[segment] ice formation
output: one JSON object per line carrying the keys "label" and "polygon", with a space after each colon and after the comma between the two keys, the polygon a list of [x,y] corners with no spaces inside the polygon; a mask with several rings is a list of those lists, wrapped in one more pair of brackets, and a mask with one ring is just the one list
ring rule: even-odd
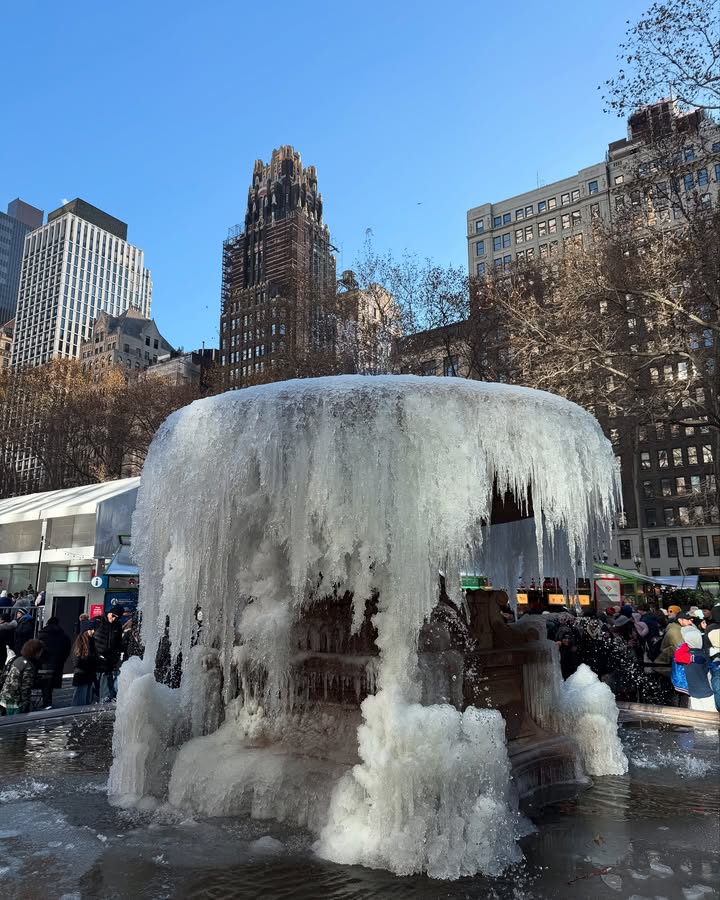
{"label": "ice formation", "polygon": [[[422,704],[416,652],[419,631],[437,602],[437,569],[444,570],[449,593],[456,596],[462,570],[483,565],[513,591],[520,571],[552,574],[570,587],[586,568],[596,543],[607,542],[617,494],[617,472],[611,448],[594,419],[576,405],[549,394],[515,387],[441,378],[347,376],[266,385],[199,401],[172,415],[157,433],[145,464],[133,526],[133,547],[142,572],[141,602],[146,658],[121,679],[110,795],[116,799],[155,797],[206,814],[249,814],[301,822],[319,833],[318,851],[332,859],[386,867],[398,873],[428,871],[438,878],[497,871],[516,856],[513,808],[507,797],[508,760],[499,713]],[[324,722],[302,707],[294,677],[294,627],[317,600],[337,592],[353,595],[353,629],[362,629],[367,598],[378,597],[374,623],[379,654],[354,675],[342,674],[348,686],[373,683],[359,715],[346,709]],[[487,539],[493,496],[509,489],[522,506],[531,488],[534,518],[505,531],[518,539]],[[173,656],[182,653],[183,677],[179,691],[152,685],[153,651],[163,637],[167,619]],[[173,768],[169,783],[156,761],[161,755]],[[202,607],[202,634],[197,646],[197,607]]]}

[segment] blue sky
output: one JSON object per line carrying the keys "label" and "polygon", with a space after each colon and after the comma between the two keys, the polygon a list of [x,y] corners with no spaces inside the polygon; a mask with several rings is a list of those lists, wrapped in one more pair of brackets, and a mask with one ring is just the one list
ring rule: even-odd
{"label": "blue sky", "polygon": [[650,0],[554,0],[550,3],[430,2],[249,2],[245,0],[208,0],[200,4],[159,0],[52,4],[47,0],[3,4],[2,140],[0,144],[0,205],[18,196],[48,212],[77,195],[129,223],[129,240],[144,249],[154,280],[152,313],[165,337],[177,347],[217,346],[222,242],[230,226],[242,221],[254,159],[268,160],[273,147],[293,143],[306,164],[315,164],[333,242],[339,248],[338,269],[351,267],[370,227],[378,248],[413,251],[442,263],[466,264],[465,210],[548,183],[603,158],[607,142],[625,136],[624,122],[604,113],[597,85],[617,71],[616,53],[628,19],[635,22]]}

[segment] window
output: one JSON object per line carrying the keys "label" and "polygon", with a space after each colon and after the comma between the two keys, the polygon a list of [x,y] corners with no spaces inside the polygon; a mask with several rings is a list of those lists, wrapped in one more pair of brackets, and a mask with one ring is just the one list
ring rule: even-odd
{"label": "window", "polygon": [[503,265],[506,269],[507,268],[511,265],[512,261],[512,256],[510,255],[505,255],[503,258]]}
{"label": "window", "polygon": [[562,206],[567,205],[570,203],[570,194],[571,193],[567,192],[561,194],[561,204]]}
{"label": "window", "polygon": [[659,538],[650,538],[648,541],[649,557],[655,559],[660,558],[660,553]]}
{"label": "window", "polygon": [[705,535],[699,535],[696,537],[697,547],[697,555],[703,557],[709,556],[709,548],[708,537]]}
{"label": "window", "polygon": [[485,275],[486,271],[486,265],[484,262],[481,262],[477,263],[477,276],[481,276]]}
{"label": "window", "polygon": [[481,256],[485,254],[485,240],[480,240],[476,242],[476,255]]}
{"label": "window", "polygon": [[[660,380],[659,375],[659,369],[656,367],[651,367],[650,372],[651,384],[658,384]],[[663,426],[658,426],[661,428]]]}
{"label": "window", "polygon": [[681,541],[682,547],[682,555],[685,557],[690,557],[694,556],[694,552],[693,539],[691,535],[686,537],[682,537]]}
{"label": "window", "polygon": [[577,226],[581,224],[581,210],[576,210],[571,213],[571,221],[573,226]]}
{"label": "window", "polygon": [[522,228],[520,228],[515,230],[515,237],[516,243],[523,243],[524,239],[524,232]]}
{"label": "window", "polygon": [[553,218],[548,220],[547,224],[548,226],[548,233],[553,234],[551,233],[556,233],[557,229],[557,218]]}
{"label": "window", "polygon": [[698,451],[696,447],[692,446],[687,448],[688,465],[698,465]]}
{"label": "window", "polygon": [[544,237],[547,233],[547,222],[538,222],[538,237]]}
{"label": "window", "polygon": [[678,554],[677,537],[666,537],[666,543],[667,555],[671,558],[677,558]]}
{"label": "window", "polygon": [[673,466],[678,467],[683,467],[684,465],[683,452],[682,448],[673,448],[672,453],[673,462]]}
{"label": "window", "polygon": [[697,182],[698,186],[704,186],[708,184],[708,173],[706,167],[697,172]]}
{"label": "window", "polygon": [[148,336],[146,336],[145,341],[146,346],[150,346],[150,337]]}
{"label": "window", "polygon": [[710,444],[702,446],[702,453],[703,463],[708,464],[713,464],[713,459],[712,448]]}
{"label": "window", "polygon": [[658,468],[668,468],[668,450],[658,450]]}
{"label": "window", "polygon": [[123,352],[129,354],[130,352],[130,347],[128,343],[125,343],[123,346]]}
{"label": "window", "polygon": [[672,480],[668,478],[662,478],[661,481],[661,488],[662,496],[665,497],[672,496],[673,491],[672,488]]}
{"label": "window", "polygon": [[534,235],[533,232],[533,225],[530,225],[525,227],[525,240],[528,241],[532,240]]}
{"label": "window", "polygon": [[502,220],[503,224],[510,224],[511,220],[511,214],[512,213],[508,212],[503,214]]}
{"label": "window", "polygon": [[687,488],[686,477],[675,477],[675,492],[679,495],[686,493]]}
{"label": "window", "polygon": [[641,459],[641,469],[651,469],[651,464],[650,455],[649,451],[642,451],[640,455]]}
{"label": "window", "polygon": [[591,195],[599,193],[599,185],[597,180],[593,180],[588,183],[588,191]]}
{"label": "window", "polygon": [[615,176],[614,181],[615,185],[620,185],[624,183],[624,175],[620,174]]}
{"label": "window", "polygon": [[556,200],[556,198],[549,198],[547,202],[547,206],[548,210],[550,210],[555,209],[557,205]]}
{"label": "window", "polygon": [[652,480],[645,480],[642,482],[643,498],[646,499],[654,499],[654,486]]}
{"label": "window", "polygon": [[655,508],[645,508],[645,523],[647,528],[656,527],[657,525],[657,514]]}
{"label": "window", "polygon": [[533,205],[527,205],[525,208],[525,216],[528,217],[533,215],[534,213],[534,209]]}
{"label": "window", "polygon": [[620,555],[621,559],[632,559],[632,552],[631,541],[626,539],[619,540]]}
{"label": "window", "polygon": [[571,193],[571,201],[576,202],[580,200],[580,190],[578,189],[574,189]]}
{"label": "window", "polygon": [[495,216],[493,219],[493,227],[501,227],[502,225],[502,217],[500,216]]}
{"label": "window", "polygon": [[692,173],[687,173],[683,178],[683,183],[685,191],[691,191],[694,187],[694,177]]}
{"label": "window", "polygon": [[511,235],[509,232],[502,235],[502,248],[509,248],[511,244]]}
{"label": "window", "polygon": [[675,512],[674,508],[664,508],[663,513],[664,523],[666,527],[673,527],[676,523]]}
{"label": "window", "polygon": [[684,148],[684,161],[689,162],[694,161],[695,157],[694,149],[692,147]]}
{"label": "window", "polygon": [[521,208],[517,209],[515,214],[516,218],[516,220],[520,220],[524,219],[524,208]]}
{"label": "window", "polygon": [[685,526],[689,526],[690,522],[689,508],[686,506],[680,506],[678,509],[678,516],[680,525]]}
{"label": "window", "polygon": [[600,219],[600,205],[597,203],[595,203],[590,205],[590,211],[591,219]]}
{"label": "window", "polygon": [[502,249],[502,237],[498,235],[498,236],[493,237],[493,250],[496,251]]}
{"label": "window", "polygon": [[570,228],[570,214],[563,214],[561,217],[562,230],[566,230]]}
{"label": "window", "polygon": [[547,203],[543,200],[544,201],[539,201],[537,207],[538,213],[543,212],[545,211],[547,207]]}
{"label": "window", "polygon": [[501,268],[503,263],[502,262],[502,258],[500,257],[498,258],[494,258],[493,263],[495,268]]}
{"label": "window", "polygon": [[475,223],[475,232],[479,234],[484,232],[484,224],[483,220],[477,220]]}

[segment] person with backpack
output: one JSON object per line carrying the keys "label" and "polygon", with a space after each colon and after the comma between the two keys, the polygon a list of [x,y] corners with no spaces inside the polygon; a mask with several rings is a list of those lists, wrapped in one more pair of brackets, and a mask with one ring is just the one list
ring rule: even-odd
{"label": "person with backpack", "polygon": [[62,676],[65,663],[70,653],[71,647],[71,641],[60,626],[58,618],[52,615],[38,634],[38,639],[42,641],[45,646],[45,652],[40,662],[38,675],[43,698],[43,708],[48,709],[52,708],[52,697],[53,689],[62,687]]}
{"label": "person with backpack", "polygon": [[19,655],[7,664],[0,677],[2,684],[0,688],[0,706],[4,711],[4,715],[11,715],[30,712],[32,707],[31,695],[38,669],[38,662],[45,649],[43,643],[36,639],[30,639],[23,646]]}
{"label": "person with backpack", "polygon": [[689,700],[689,709],[697,711],[715,711],[715,703],[709,677],[709,662],[702,649],[703,645],[703,634],[693,625],[682,627],[683,642],[675,652],[673,663],[673,683],[677,691],[688,694]]}

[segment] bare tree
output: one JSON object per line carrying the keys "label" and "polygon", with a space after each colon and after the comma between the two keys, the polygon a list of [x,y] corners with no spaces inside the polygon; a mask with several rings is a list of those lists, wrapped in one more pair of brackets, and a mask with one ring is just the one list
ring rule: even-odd
{"label": "bare tree", "polygon": [[623,116],[668,95],[675,97],[684,108],[720,109],[720,4],[715,0],[670,0],[654,3],[636,24],[629,26],[618,57],[622,64],[618,76],[605,82],[604,87],[607,108]]}

